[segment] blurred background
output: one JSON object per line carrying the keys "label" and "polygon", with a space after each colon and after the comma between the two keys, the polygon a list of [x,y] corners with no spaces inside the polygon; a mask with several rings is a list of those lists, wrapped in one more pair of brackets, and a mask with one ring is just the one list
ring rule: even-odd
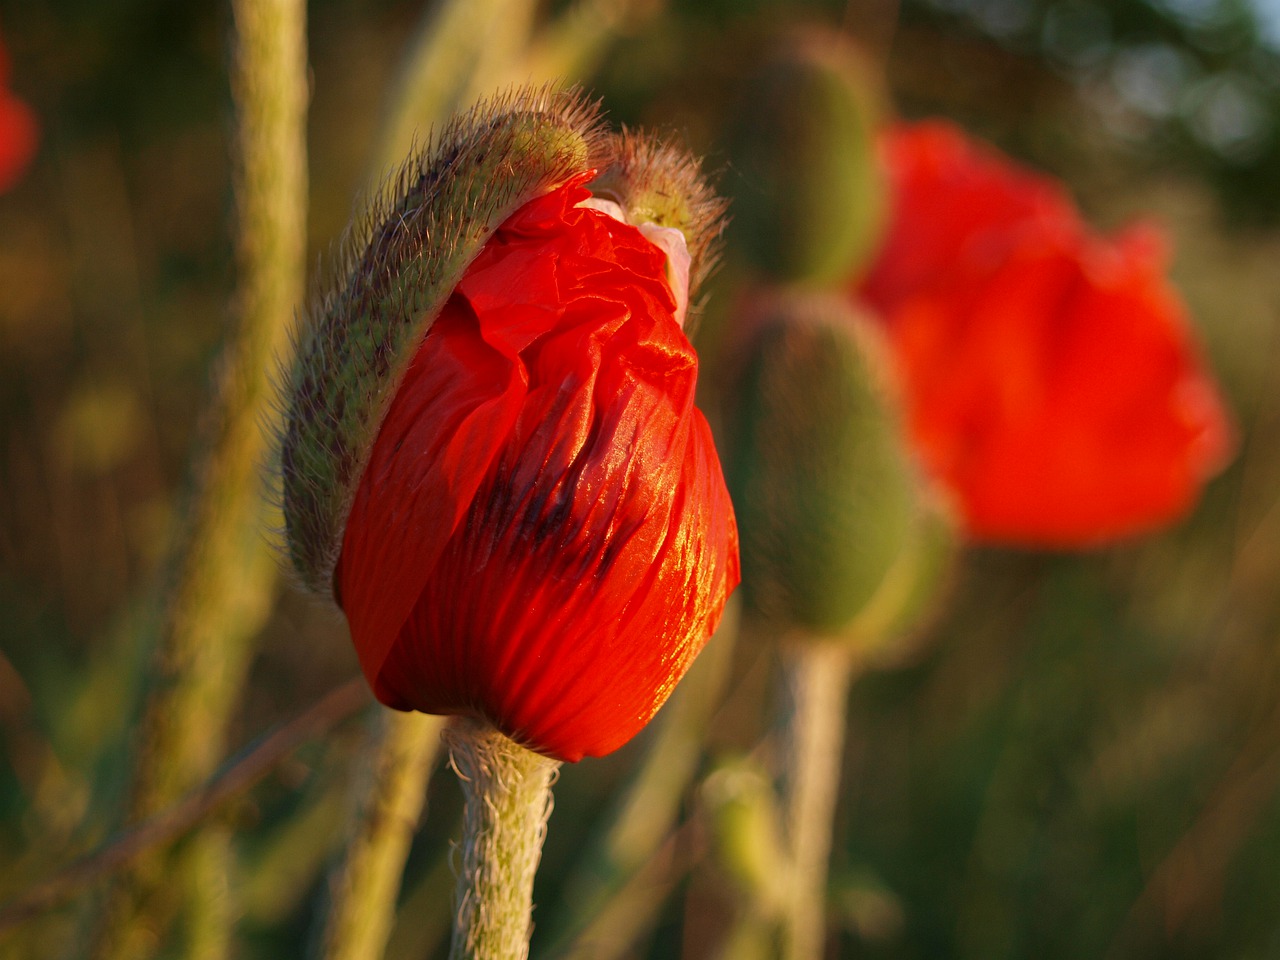
{"label": "blurred background", "polygon": [[[582,62],[582,79],[618,121],[665,129],[703,155],[713,175],[732,170],[721,130],[741,76],[744,44],[795,20],[843,28],[884,65],[895,110],[907,117],[943,115],[1068,183],[1091,222],[1109,231],[1139,216],[1163,222],[1174,243],[1173,272],[1238,420],[1240,452],[1185,524],[1135,544],[1075,555],[968,549],[946,608],[910,658],[864,677],[854,688],[832,867],[832,955],[877,958],[1280,957],[1280,49],[1280,2],[1265,0],[911,0],[862,3],[747,0],[594,0],[594,8],[616,8],[607,44]],[[154,630],[151,598],[189,480],[188,463],[230,321],[234,276],[229,7],[158,0],[0,2],[0,38],[12,59],[8,85],[38,116],[41,142],[33,166],[0,201],[0,892],[7,899],[110,835],[125,790]],[[323,908],[328,860],[340,847],[348,783],[366,731],[358,719],[303,747],[219,815],[236,829],[237,957],[303,957]],[[308,7],[311,77],[308,246],[313,264],[343,230],[371,166],[388,90],[424,10],[418,1],[312,0]],[[285,588],[259,641],[227,738],[234,749],[303,709],[358,670],[341,618]],[[577,906],[570,877],[651,738],[643,736],[616,755],[564,769],[536,890],[535,958]],[[696,823],[697,792],[691,787],[682,805],[693,826],[661,874],[661,909],[620,956],[710,958],[733,910]],[[437,776],[408,867],[389,958],[442,957],[451,883],[443,860],[461,810],[456,783]],[[761,654],[738,649],[728,696],[710,720],[708,757],[751,749],[760,734]],[[75,957],[83,946],[85,904],[103,882],[0,942],[0,957]],[[552,2],[538,16],[553,20],[569,6]]]}

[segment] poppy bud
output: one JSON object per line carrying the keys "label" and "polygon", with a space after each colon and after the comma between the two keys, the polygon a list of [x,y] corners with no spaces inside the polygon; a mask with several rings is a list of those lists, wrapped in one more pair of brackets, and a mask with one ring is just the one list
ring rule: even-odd
{"label": "poppy bud", "polygon": [[780,633],[790,630],[867,645],[890,639],[915,622],[939,581],[951,543],[945,513],[926,489],[908,451],[884,365],[888,361],[875,329],[839,295],[776,294],[759,299],[742,325],[744,337],[730,431],[729,479],[741,524],[744,600],[754,616]]}
{"label": "poppy bud", "polygon": [[[714,628],[738,576],[736,527],[706,420],[693,404],[698,361],[676,317],[689,295],[681,278],[700,275],[722,212],[688,160],[638,139],[603,135],[593,111],[572,94],[521,94],[478,110],[447,129],[431,152],[408,165],[393,196],[372,213],[349,270],[325,299],[300,344],[283,447],[285,518],[295,565],[310,587],[333,591],[347,617],[363,669],[380,701],[395,708],[479,717],[529,749],[566,761],[609,752],[631,738],[656,712]],[[691,186],[685,201],[637,220],[634,199],[662,175]],[[594,196],[588,185],[599,170],[612,178],[607,196]]]}
{"label": "poppy bud", "polygon": [[820,286],[842,282],[874,251],[881,229],[885,205],[883,177],[875,153],[875,133],[882,113],[880,83],[855,46],[837,34],[800,30],[769,53],[754,76],[748,80],[730,142],[736,176],[733,229],[734,243],[757,273],[775,282]]}

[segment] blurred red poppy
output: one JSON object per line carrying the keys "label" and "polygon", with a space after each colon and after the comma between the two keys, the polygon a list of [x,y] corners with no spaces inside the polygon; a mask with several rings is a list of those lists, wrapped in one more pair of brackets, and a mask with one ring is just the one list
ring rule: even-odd
{"label": "blurred red poppy", "polygon": [[1110,240],[1091,233],[1065,192],[1050,179],[1028,172],[947,124],[933,122],[891,127],[882,143],[893,187],[893,210],[888,236],[859,293],[883,321],[901,372],[913,440],[926,466],[954,495],[969,532],[976,539],[1056,547],[1086,546],[1159,527],[1189,510],[1205,480],[1222,467],[1233,445],[1229,418],[1191,334],[1185,307],[1165,277],[1166,255],[1161,236],[1151,227],[1135,227]]}
{"label": "blurred red poppy", "polygon": [[38,126],[34,114],[26,104],[14,96],[7,88],[9,77],[9,61],[7,52],[0,41],[0,193],[7,191],[16,184],[34,157],[38,139]]}
{"label": "blurred red poppy", "polygon": [[380,700],[394,708],[479,716],[528,748],[565,760],[609,753],[631,738],[657,711],[713,630],[738,577],[737,530],[707,423],[694,404],[697,359],[678,322],[663,252],[635,228],[580,203],[591,195],[578,183],[530,202],[503,224],[471,266],[427,334],[382,424],[348,521],[335,582],[364,670]]}

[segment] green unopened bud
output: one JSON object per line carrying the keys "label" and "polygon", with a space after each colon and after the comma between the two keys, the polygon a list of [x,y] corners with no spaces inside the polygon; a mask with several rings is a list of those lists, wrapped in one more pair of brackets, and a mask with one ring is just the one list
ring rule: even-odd
{"label": "green unopened bud", "polygon": [[743,758],[721,763],[705,782],[700,793],[711,824],[717,864],[757,908],[769,913],[776,911],[785,900],[790,878],[790,866],[783,848],[777,800],[771,780],[761,767],[749,759]]}
{"label": "green unopened bud", "polygon": [[870,255],[879,239],[885,211],[885,186],[875,154],[875,133],[882,114],[882,93],[878,79],[853,44],[836,35],[809,30],[794,37],[771,55],[747,85],[730,144],[736,178],[732,240],[754,269],[773,281],[825,287],[846,282]]}
{"label": "green unopened bud", "polygon": [[525,203],[608,161],[596,106],[572,91],[524,90],[487,102],[449,124],[427,147],[406,161],[382,197],[375,199],[349,234],[330,288],[300,328],[294,361],[284,386],[287,408],[280,448],[283,507],[290,557],[303,583],[316,592],[328,594],[355,491],[385,413],[419,344],[463,273],[499,225]]}
{"label": "green unopened bud", "polygon": [[883,348],[873,327],[857,316],[845,298],[789,294],[758,305],[733,394],[736,400],[729,422],[728,478],[739,522],[744,600],[748,613],[775,632],[843,638],[868,648],[899,631],[932,596],[939,556],[949,556],[949,524],[932,503],[911,456],[886,370]]}

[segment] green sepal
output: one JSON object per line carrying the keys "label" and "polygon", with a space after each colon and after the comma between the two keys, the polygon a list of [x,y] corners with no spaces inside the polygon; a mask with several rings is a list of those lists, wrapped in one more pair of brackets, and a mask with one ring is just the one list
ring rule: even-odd
{"label": "green sepal", "polygon": [[524,204],[608,162],[597,106],[573,91],[546,88],[519,90],[483,103],[448,125],[426,147],[409,158],[381,197],[372,202],[347,237],[333,283],[298,329],[294,359],[283,389],[285,416],[279,445],[282,504],[290,559],[304,586],[320,594],[331,595],[333,574],[354,495],[387,408],[424,336],[462,275],[497,227]]}

